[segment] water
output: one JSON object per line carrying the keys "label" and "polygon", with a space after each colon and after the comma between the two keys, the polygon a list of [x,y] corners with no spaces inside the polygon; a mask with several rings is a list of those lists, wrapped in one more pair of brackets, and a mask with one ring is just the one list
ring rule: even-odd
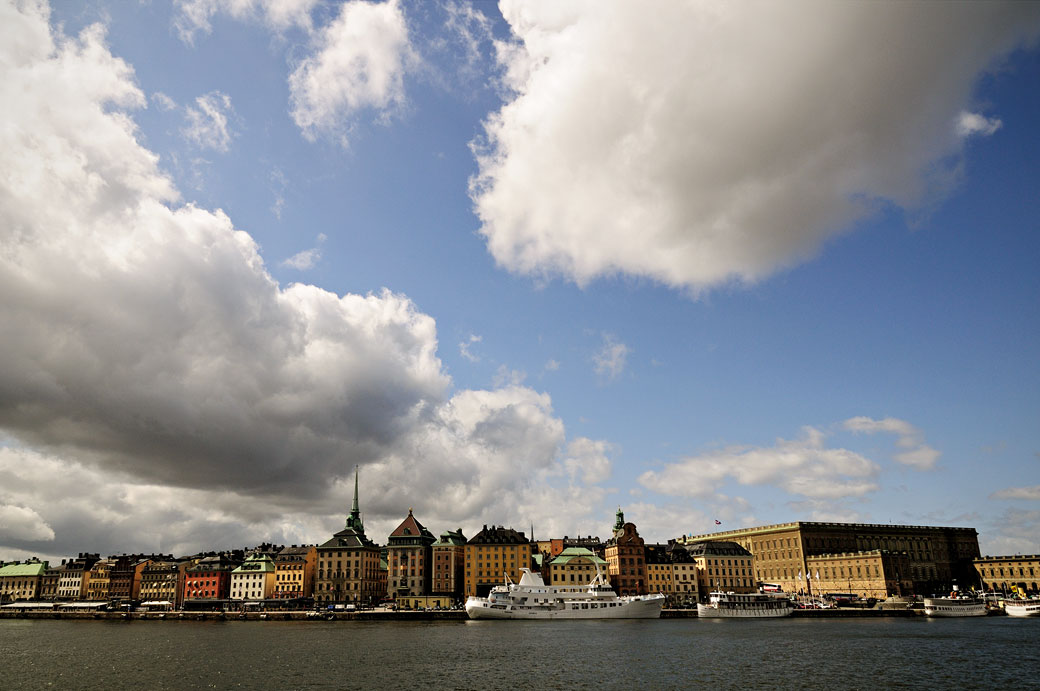
{"label": "water", "polygon": [[1017,689],[1040,688],[1040,619],[986,618],[939,620],[913,619],[643,620],[523,622],[219,622],[0,620],[0,688],[118,689],[123,688],[400,688],[495,689],[616,688],[811,689],[952,688]]}

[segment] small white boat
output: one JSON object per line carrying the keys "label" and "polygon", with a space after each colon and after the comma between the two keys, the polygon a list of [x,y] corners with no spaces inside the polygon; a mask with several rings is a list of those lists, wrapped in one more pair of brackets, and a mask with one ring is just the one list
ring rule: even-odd
{"label": "small white boat", "polygon": [[1040,617],[1040,600],[1034,600],[1017,599],[1013,600],[1004,600],[1004,609],[1007,615],[1015,617]]}
{"label": "small white boat", "polygon": [[948,597],[924,598],[924,607],[926,615],[932,617],[956,617],[985,616],[987,613],[985,599],[963,595],[955,589]]}
{"label": "small white boat", "polygon": [[493,587],[487,598],[469,597],[466,603],[466,611],[470,619],[596,619],[619,618],[659,618],[665,598],[664,594],[618,597],[600,572],[587,586],[567,585],[546,587],[540,575],[524,567],[519,585],[507,579],[505,584]]}
{"label": "small white boat", "polygon": [[773,618],[790,616],[793,610],[792,604],[788,597],[757,593],[746,594],[728,593],[716,591],[709,594],[709,603],[698,603],[698,617],[748,618]]}

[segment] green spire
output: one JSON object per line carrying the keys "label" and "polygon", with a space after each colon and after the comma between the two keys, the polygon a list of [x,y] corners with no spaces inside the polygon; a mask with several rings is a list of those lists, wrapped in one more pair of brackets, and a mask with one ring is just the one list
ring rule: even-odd
{"label": "green spire", "polygon": [[625,521],[623,512],[619,505],[616,515],[616,521],[614,527],[614,531],[617,531],[623,529]]}
{"label": "green spire", "polygon": [[363,522],[360,515],[358,496],[358,465],[355,468],[355,484],[352,507],[349,515],[346,521],[346,528],[353,528],[359,532],[363,532]]}

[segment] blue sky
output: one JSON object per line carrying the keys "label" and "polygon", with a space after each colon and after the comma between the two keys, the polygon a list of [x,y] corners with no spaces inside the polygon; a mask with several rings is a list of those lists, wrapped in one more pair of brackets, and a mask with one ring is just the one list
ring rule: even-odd
{"label": "blue sky", "polygon": [[648,539],[799,519],[977,527],[983,554],[1040,552],[1040,271],[1040,127],[1040,10],[1030,4],[863,4],[671,3],[650,16],[633,3],[384,3],[242,0],[174,2],[3,3],[3,184],[0,196],[0,318],[8,335],[0,365],[0,558],[157,549],[165,551],[319,541],[342,522],[357,464],[368,533],[381,541],[410,508],[433,532],[497,523],[546,535],[608,534],[618,504]]}

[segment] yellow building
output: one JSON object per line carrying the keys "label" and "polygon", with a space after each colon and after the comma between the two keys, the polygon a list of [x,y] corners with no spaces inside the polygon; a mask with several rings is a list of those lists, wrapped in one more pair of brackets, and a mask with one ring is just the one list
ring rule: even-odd
{"label": "yellow building", "polygon": [[687,545],[714,540],[734,541],[754,556],[754,578],[759,582],[779,584],[785,592],[797,592],[805,583],[799,584],[798,573],[806,573],[808,557],[823,555],[873,551],[905,552],[909,559],[909,574],[900,574],[901,579],[909,578],[915,594],[949,591],[953,584],[965,585],[974,582],[977,577],[972,562],[979,554],[977,531],[973,528],[845,523],[806,522],[802,521],[740,529],[716,533],[681,537],[676,542]]}
{"label": "yellow building", "polygon": [[911,573],[909,555],[904,552],[889,552],[882,550],[811,556],[807,558],[806,581],[800,581],[798,590],[824,596],[828,593],[844,593],[866,598],[883,599],[890,595],[900,595],[912,592],[914,582],[906,575]]}
{"label": "yellow building", "polygon": [[547,585],[587,585],[600,573],[609,581],[609,576],[606,561],[587,548],[571,547],[565,549],[554,559],[548,565],[548,577],[545,581]]}
{"label": "yellow building", "polygon": [[519,582],[522,568],[530,568],[534,546],[523,533],[507,528],[484,525],[482,530],[467,542],[465,548],[465,595],[470,596],[486,596],[492,587],[503,583],[507,577],[515,582]]}
{"label": "yellow building", "polygon": [[294,546],[283,548],[274,558],[275,568],[275,588],[272,597],[278,599],[308,598],[313,595],[317,554],[316,545]]}
{"label": "yellow building", "polygon": [[983,590],[1007,593],[1018,592],[1033,595],[1037,594],[1040,581],[1040,555],[1016,555],[1012,556],[980,557],[974,560],[974,567]]}
{"label": "yellow building", "polygon": [[107,601],[109,597],[110,574],[113,563],[113,559],[99,559],[91,568],[89,572],[87,599],[94,601]]}
{"label": "yellow building", "polygon": [[44,574],[48,567],[48,562],[31,559],[23,563],[15,562],[0,566],[0,602],[11,602],[38,599]]}
{"label": "yellow building", "polygon": [[645,545],[647,588],[649,593],[661,593],[667,596],[666,607],[685,608],[696,604],[698,593],[697,567],[683,546],[673,550],[671,545],[652,544]]}
{"label": "yellow building", "polygon": [[702,599],[706,599],[708,594],[713,591],[744,593],[756,592],[758,588],[754,575],[753,555],[738,544],[730,541],[706,541],[687,545],[686,549],[696,568],[697,589]]}

